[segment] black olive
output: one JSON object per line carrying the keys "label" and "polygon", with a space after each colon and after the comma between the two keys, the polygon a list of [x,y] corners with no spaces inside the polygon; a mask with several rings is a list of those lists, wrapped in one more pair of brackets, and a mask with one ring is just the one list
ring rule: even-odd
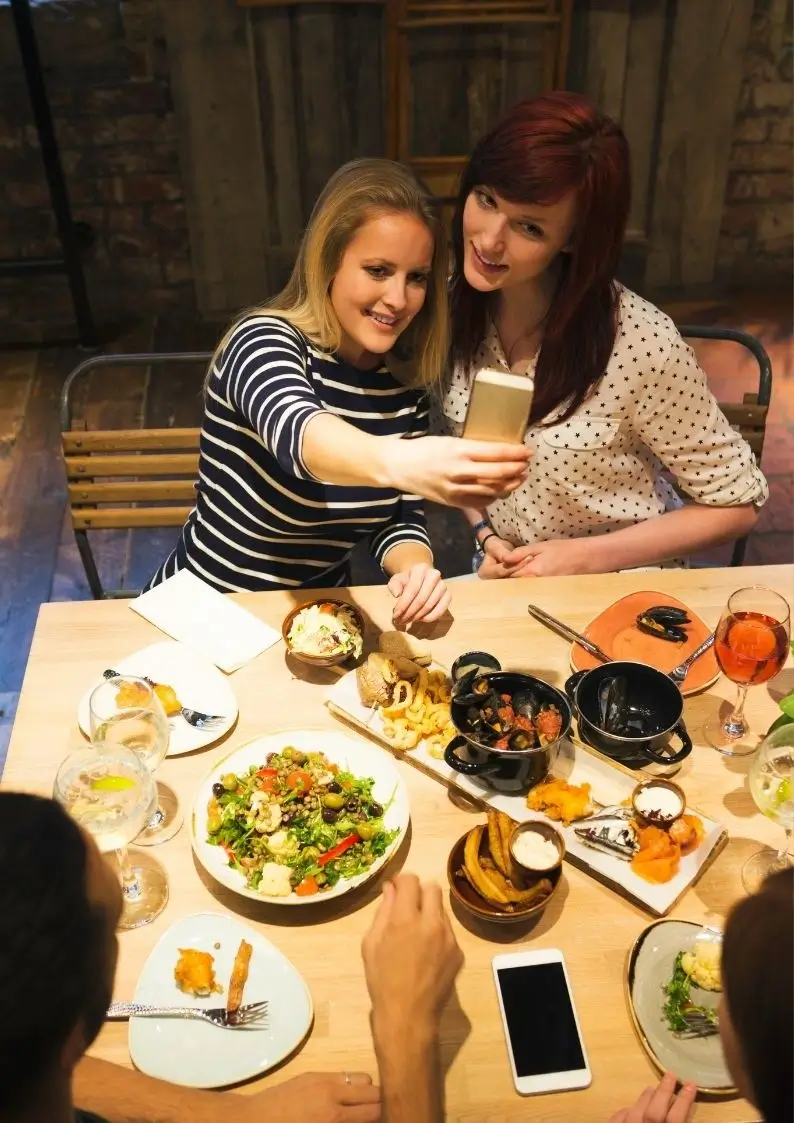
{"label": "black olive", "polygon": [[338,817],[338,812],[328,807],[322,809],[322,820],[327,823],[334,823]]}
{"label": "black olive", "polygon": [[351,798],[345,805],[347,810],[352,812],[358,810],[359,806],[359,802],[357,798]]}
{"label": "black olive", "polygon": [[341,792],[342,790],[341,786],[337,782],[328,783],[326,791],[336,794]]}
{"label": "black olive", "polygon": [[376,818],[380,818],[384,813],[384,809],[380,804],[376,803],[372,803],[370,806],[369,811],[370,816]]}
{"label": "black olive", "polygon": [[225,789],[222,783],[217,782],[213,784],[212,789],[213,795],[217,798],[219,798],[225,794]]}

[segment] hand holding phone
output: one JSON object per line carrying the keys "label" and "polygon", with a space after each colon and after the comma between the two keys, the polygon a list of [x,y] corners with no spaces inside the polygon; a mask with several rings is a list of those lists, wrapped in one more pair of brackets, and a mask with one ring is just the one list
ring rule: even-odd
{"label": "hand holding phone", "polygon": [[592,1079],[562,953],[559,949],[544,949],[496,956],[493,961],[493,969],[515,1087],[523,1095],[583,1088],[589,1086]]}
{"label": "hand holding phone", "polygon": [[499,370],[482,369],[475,375],[462,436],[467,439],[496,442],[523,443],[530,416],[534,387],[533,381],[527,376]]}

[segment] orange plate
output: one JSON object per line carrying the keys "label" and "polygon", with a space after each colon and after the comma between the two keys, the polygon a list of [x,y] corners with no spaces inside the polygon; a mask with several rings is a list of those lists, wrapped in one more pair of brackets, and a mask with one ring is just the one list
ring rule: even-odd
{"label": "orange plate", "polygon": [[[583,634],[614,659],[639,661],[666,673],[685,660],[712,631],[685,604],[666,593],[645,591],[629,595],[614,603],[588,625]],[[638,614],[658,605],[668,605],[684,609],[692,622],[684,627],[688,637],[684,643],[678,644],[652,636],[640,631],[635,622]],[[712,647],[692,665],[682,686],[682,694],[689,695],[702,690],[713,683],[720,673]],[[588,670],[603,664],[575,643],[571,651],[571,663],[575,670]]]}

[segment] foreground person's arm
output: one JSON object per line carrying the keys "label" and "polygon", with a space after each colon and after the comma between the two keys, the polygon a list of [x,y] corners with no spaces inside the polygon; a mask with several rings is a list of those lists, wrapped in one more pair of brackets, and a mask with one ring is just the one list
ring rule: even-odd
{"label": "foreground person's arm", "polygon": [[176,1086],[121,1066],[85,1056],[74,1071],[73,1100],[77,1107],[95,1114],[110,1123],[218,1123],[219,1119],[227,1118],[237,1123],[378,1123],[381,1117],[380,1093],[366,1074],[344,1074],[305,1074],[254,1095],[209,1092]]}
{"label": "foreground person's arm", "polygon": [[371,1023],[381,1082],[383,1123],[444,1123],[444,1093],[440,1059],[439,1031],[441,1015],[464,959],[443,906],[441,892],[437,885],[422,886],[414,875],[403,875],[386,885],[376,918],[363,943],[364,966],[372,1004]]}

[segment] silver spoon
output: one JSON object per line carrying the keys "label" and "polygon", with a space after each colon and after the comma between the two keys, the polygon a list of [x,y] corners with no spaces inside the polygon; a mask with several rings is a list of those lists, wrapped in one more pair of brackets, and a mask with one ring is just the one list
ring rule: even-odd
{"label": "silver spoon", "polygon": [[668,673],[671,679],[680,685],[685,679],[689,670],[693,663],[713,645],[715,637],[712,633],[690,656]]}

